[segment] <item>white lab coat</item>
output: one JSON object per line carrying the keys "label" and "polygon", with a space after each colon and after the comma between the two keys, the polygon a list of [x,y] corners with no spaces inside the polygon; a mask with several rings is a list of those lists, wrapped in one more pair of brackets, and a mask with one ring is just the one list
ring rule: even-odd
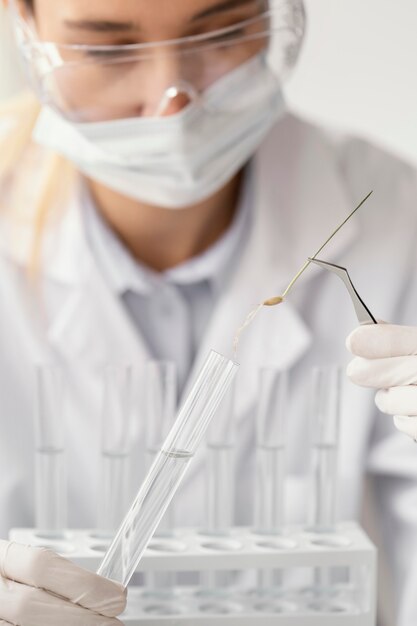
{"label": "white lab coat", "polygon": [[[216,306],[196,359],[194,373],[211,348],[230,355],[235,330],[256,302],[280,293],[292,275],[331,230],[371,188],[375,194],[322,256],[348,266],[357,287],[375,316],[399,323],[417,324],[416,243],[417,176],[411,168],[363,142],[328,134],[289,115],[276,125],[254,157],[254,223],[249,242]],[[25,225],[16,238],[9,233],[9,218],[3,219],[0,258],[0,425],[0,534],[5,537],[10,527],[33,525],[33,362],[54,358],[67,368],[68,395],[67,399],[70,525],[87,527],[95,525],[99,444],[99,366],[108,361],[129,361],[139,367],[148,357],[146,345],[121,304],[99,274],[85,241],[78,207],[73,206],[51,225],[39,284],[32,293],[25,277]],[[305,522],[307,513],[309,457],[308,422],[308,376],[313,364],[347,363],[349,358],[344,347],[345,337],[357,324],[350,301],[338,280],[311,267],[284,305],[264,310],[242,338],[239,356],[241,365],[237,383],[237,522],[251,524],[254,463],[253,416],[257,391],[257,372],[261,365],[274,364],[291,371],[291,400],[288,409],[288,467],[287,514],[290,522]],[[369,502],[376,513],[375,537],[393,584],[387,584],[402,608],[396,626],[414,626],[417,621],[415,585],[408,581],[407,594],[401,594],[417,554],[417,449],[411,441],[396,432],[389,417],[377,413],[372,392],[347,384],[343,408],[340,454],[340,516],[345,519],[360,517],[366,481]],[[200,453],[185,480],[175,504],[178,524],[204,524],[204,453]],[[139,404],[132,441],[135,460],[141,459],[143,426]],[[137,487],[141,475],[138,468],[133,483]],[[40,314],[34,319],[36,297]]]}

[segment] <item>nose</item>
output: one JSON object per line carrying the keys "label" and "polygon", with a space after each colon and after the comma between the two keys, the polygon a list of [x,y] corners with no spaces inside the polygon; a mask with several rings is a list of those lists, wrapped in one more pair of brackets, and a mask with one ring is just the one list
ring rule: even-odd
{"label": "nose", "polygon": [[172,115],[181,111],[186,107],[196,98],[197,94],[195,89],[188,79],[190,76],[190,58],[183,59],[180,51],[168,53],[163,49],[161,50],[156,50],[154,56],[149,61],[147,79],[147,90],[146,99],[148,104],[145,115],[164,117]]}
{"label": "nose", "polygon": [[155,113],[156,116],[165,117],[179,112],[187,106],[197,98],[197,92],[192,86],[184,81],[178,81],[177,84],[171,86],[166,89],[160,101]]}
{"label": "nose", "polygon": [[166,54],[156,51],[152,57],[136,65],[136,71],[132,71],[129,77],[129,89],[125,88],[125,93],[131,95],[137,93],[135,108],[139,117],[165,117],[180,112],[198,97],[198,91],[193,85],[193,81],[187,80],[191,77],[189,62],[185,63],[179,54]]}

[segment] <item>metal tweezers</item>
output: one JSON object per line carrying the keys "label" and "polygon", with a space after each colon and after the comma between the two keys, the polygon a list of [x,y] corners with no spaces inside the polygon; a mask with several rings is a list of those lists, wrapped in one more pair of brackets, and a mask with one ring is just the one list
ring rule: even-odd
{"label": "metal tweezers", "polygon": [[346,268],[314,258],[308,258],[309,261],[337,275],[343,282],[348,292],[354,307],[358,321],[362,324],[371,322],[377,325],[377,321],[372,314],[358,293],[352,282],[352,281]]}

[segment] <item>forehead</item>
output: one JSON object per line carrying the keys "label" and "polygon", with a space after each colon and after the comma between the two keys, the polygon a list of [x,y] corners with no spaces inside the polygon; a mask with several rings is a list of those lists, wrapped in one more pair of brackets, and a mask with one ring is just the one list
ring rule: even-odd
{"label": "forehead", "polygon": [[232,11],[250,2],[250,0],[87,0],[46,0],[35,0],[37,17],[41,19],[46,18],[58,23],[67,20],[100,20],[104,22],[125,21],[145,28],[149,26],[157,26],[163,28],[167,28],[196,19],[208,18],[215,13],[216,8]]}

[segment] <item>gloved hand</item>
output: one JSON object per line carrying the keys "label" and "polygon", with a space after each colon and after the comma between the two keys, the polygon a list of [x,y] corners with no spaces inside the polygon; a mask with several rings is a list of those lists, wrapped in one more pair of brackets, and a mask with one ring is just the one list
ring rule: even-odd
{"label": "gloved hand", "polygon": [[347,339],[346,344],[351,353],[357,356],[348,366],[347,374],[354,383],[367,387],[373,387],[379,389],[375,398],[376,404],[381,411],[394,416],[394,422],[397,428],[417,441],[417,328],[382,323],[359,326]]}
{"label": "gloved hand", "polygon": [[126,602],[126,592],[119,584],[98,576],[79,567],[48,549],[30,547],[0,540],[0,625],[38,626],[116,626],[122,623],[114,617],[123,612]]}

